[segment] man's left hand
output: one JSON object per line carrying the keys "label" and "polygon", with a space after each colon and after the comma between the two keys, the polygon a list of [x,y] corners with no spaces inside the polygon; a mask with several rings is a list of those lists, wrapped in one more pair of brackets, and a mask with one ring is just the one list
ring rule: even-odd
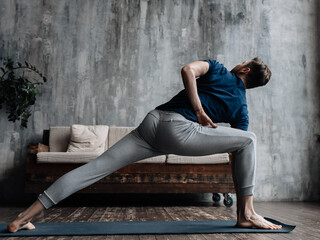
{"label": "man's left hand", "polygon": [[218,126],[212,122],[212,121],[208,115],[207,115],[203,109],[202,109],[198,111],[196,111],[196,116],[198,120],[199,124],[204,125],[202,126],[207,126],[211,125],[213,128],[217,128]]}

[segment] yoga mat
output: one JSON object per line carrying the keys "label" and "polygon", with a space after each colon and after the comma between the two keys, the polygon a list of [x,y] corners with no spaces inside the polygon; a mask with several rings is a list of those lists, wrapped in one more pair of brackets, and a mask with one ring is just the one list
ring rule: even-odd
{"label": "yoga mat", "polygon": [[11,237],[18,236],[63,236],[86,235],[109,235],[114,234],[118,235],[129,234],[185,234],[208,233],[287,233],[293,230],[296,226],[287,225],[269,218],[264,218],[274,223],[283,225],[281,230],[270,230],[254,228],[240,228],[234,227],[236,220],[210,220],[188,221],[130,221],[108,222],[58,222],[34,223],[36,229],[32,230],[21,230],[15,233],[8,233],[6,229],[7,223],[0,223],[0,237],[11,236]]}

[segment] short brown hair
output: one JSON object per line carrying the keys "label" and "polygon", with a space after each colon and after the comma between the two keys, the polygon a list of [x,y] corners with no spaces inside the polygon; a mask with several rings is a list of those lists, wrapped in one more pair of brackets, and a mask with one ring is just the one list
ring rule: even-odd
{"label": "short brown hair", "polygon": [[271,77],[272,74],[268,65],[264,64],[260,58],[256,57],[251,60],[246,66],[246,67],[250,68],[250,72],[246,75],[246,88],[253,88],[266,85],[269,81]]}

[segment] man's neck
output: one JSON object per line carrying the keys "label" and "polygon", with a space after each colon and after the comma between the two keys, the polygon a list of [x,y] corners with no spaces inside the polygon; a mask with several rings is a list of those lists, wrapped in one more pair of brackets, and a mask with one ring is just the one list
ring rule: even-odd
{"label": "man's neck", "polygon": [[246,88],[246,84],[245,75],[241,74],[236,74],[238,78],[239,77],[240,78]]}

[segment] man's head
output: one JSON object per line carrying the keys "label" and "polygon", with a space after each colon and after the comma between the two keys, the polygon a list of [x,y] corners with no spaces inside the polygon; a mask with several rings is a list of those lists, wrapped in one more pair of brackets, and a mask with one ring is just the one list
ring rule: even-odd
{"label": "man's head", "polygon": [[268,66],[261,61],[262,60],[257,57],[249,61],[243,62],[243,63],[236,66],[230,71],[235,74],[243,80],[245,85],[247,89],[253,88],[266,85],[269,81],[271,77],[271,72]]}

